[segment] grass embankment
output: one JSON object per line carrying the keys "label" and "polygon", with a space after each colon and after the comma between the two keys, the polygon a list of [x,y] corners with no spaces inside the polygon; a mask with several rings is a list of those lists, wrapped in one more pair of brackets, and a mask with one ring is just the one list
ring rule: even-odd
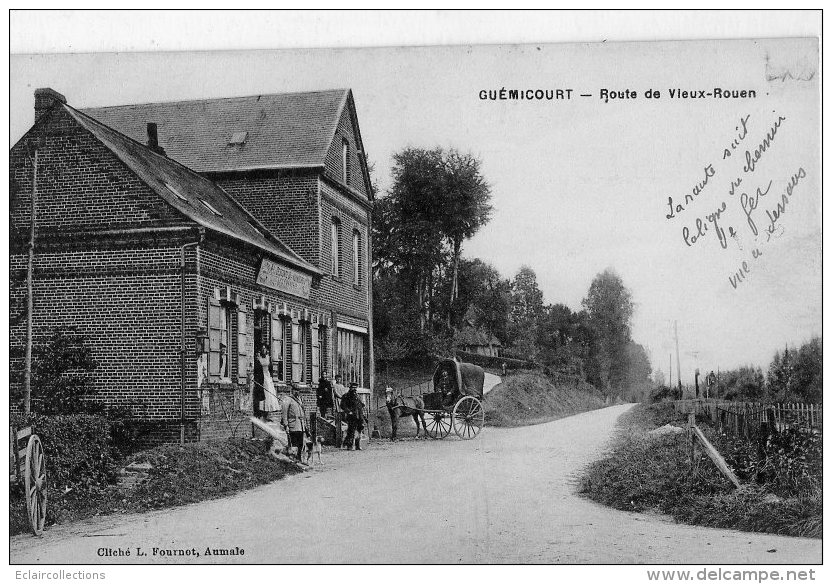
{"label": "grass embankment", "polygon": [[520,373],[509,375],[502,384],[496,387],[485,397],[486,425],[508,427],[536,424],[547,422],[585,411],[604,407],[604,397],[592,386],[583,382],[554,382],[544,375],[536,373]]}
{"label": "grass embankment", "polygon": [[[220,497],[274,481],[300,471],[294,464],[274,459],[268,455],[267,442],[239,439],[188,444],[183,447],[176,445],[165,445],[141,452],[124,461],[125,465],[132,463],[149,463],[151,468],[145,481],[129,489],[122,489],[115,485],[106,485],[83,492],[73,490],[66,493],[56,492],[55,488],[49,491],[47,525],[68,522],[100,515],[136,512],[172,507]],[[14,493],[10,500],[10,535],[28,532],[24,499],[19,493]]]}
{"label": "grass embankment", "polygon": [[705,424],[699,425],[744,484],[736,490],[698,446],[693,464],[688,463],[689,449],[685,433],[650,436],[646,432],[669,423],[682,427],[686,421],[669,404],[637,405],[619,420],[619,434],[609,454],[586,469],[579,490],[591,499],[618,509],[640,512],[659,512],[673,516],[679,522],[714,527],[818,538],[822,537],[822,496],[819,440],[809,439],[810,444],[785,434],[767,448],[768,456],[765,462],[758,458],[757,446],[745,440],[722,436]]}

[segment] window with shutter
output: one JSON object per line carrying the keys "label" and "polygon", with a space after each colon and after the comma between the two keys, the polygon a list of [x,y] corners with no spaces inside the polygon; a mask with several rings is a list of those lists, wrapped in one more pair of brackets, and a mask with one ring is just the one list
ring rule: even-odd
{"label": "window with shutter", "polygon": [[273,365],[273,370],[277,377],[277,381],[283,382],[285,378],[284,321],[276,314],[272,314],[271,318],[272,322],[271,331],[271,357]]}
{"label": "window with shutter", "polygon": [[311,325],[311,383],[317,383],[320,378],[320,371],[321,367],[320,358],[320,349],[321,347],[319,333],[319,326],[316,322]]}
{"label": "window with shutter", "polygon": [[221,365],[221,344],[222,340],[221,313],[223,309],[219,301],[210,297],[208,307],[208,322],[209,342],[208,365],[208,376],[210,381],[219,381],[221,374],[220,363]]}
{"label": "window with shutter", "polygon": [[237,308],[237,340],[238,356],[237,375],[239,383],[246,383],[250,364],[251,352],[249,348],[248,338],[247,315],[245,306],[241,305]]}
{"label": "window with shutter", "polygon": [[297,383],[302,382],[304,365],[303,360],[303,341],[301,332],[302,330],[299,320],[292,319],[291,328],[292,356],[292,382]]}

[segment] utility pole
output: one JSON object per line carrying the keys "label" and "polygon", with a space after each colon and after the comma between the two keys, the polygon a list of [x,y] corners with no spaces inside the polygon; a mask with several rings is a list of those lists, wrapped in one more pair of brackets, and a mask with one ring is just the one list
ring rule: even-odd
{"label": "utility pole", "polygon": [[33,271],[35,240],[36,209],[38,166],[39,153],[36,147],[32,160],[33,164],[33,175],[31,196],[30,223],[30,231],[28,247],[27,292],[27,324],[24,378],[23,397],[24,415],[28,416],[31,411],[31,385],[32,363],[33,327]]}
{"label": "utility pole", "polygon": [[678,335],[677,322],[678,321],[674,320],[674,330],[675,344],[677,364],[677,380],[678,386],[680,393],[682,390],[682,386],[680,368],[679,352]]}
{"label": "utility pole", "polygon": [[668,383],[668,387],[672,388],[672,353],[669,353],[669,366]]}

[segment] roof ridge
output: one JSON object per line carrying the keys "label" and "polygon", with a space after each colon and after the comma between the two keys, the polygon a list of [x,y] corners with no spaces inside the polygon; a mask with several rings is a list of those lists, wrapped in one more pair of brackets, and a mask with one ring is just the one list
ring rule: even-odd
{"label": "roof ridge", "polygon": [[247,100],[257,97],[306,95],[326,93],[348,93],[351,88],[333,88],[335,89],[268,93],[254,94],[242,96],[223,97],[166,101],[147,102],[127,104],[102,106],[95,106],[85,107],[81,110],[75,111],[92,110],[98,110],[119,109],[158,105],[177,105],[194,103],[217,102],[223,101],[227,102]]}

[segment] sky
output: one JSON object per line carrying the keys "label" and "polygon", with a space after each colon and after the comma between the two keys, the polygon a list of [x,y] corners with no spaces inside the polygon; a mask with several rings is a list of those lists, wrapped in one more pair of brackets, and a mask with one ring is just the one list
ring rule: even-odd
{"label": "sky", "polygon": [[[775,351],[821,334],[820,126],[817,41],[810,39],[789,40],[557,44],[217,52],[73,54],[12,56],[10,63],[10,139],[13,144],[33,123],[33,91],[48,86],[64,94],[72,107],[87,107],[352,87],[364,144],[382,191],[389,186],[392,154],[408,146],[457,148],[481,158],[483,174],[492,187],[492,221],[463,246],[463,255],[491,262],[507,278],[525,264],[535,269],[546,303],[564,303],[577,311],[595,274],[612,267],[631,291],[636,306],[632,337],[647,348],[654,366],[667,372],[677,324],[682,379],[689,383],[697,366],[705,372],[748,364],[767,365]],[[754,99],[670,98],[670,88],[696,92],[721,88],[756,91]],[[500,100],[502,90],[571,90],[571,99]],[[694,243],[697,219],[703,222],[725,203],[715,222],[726,234],[723,248],[713,226]],[[764,230],[794,175],[797,179],[769,238]],[[747,172],[746,152],[754,154],[776,123],[772,140]],[[601,100],[601,90],[635,93],[636,98]],[[754,235],[741,203],[756,198],[758,206],[749,213],[758,233]],[[745,272],[735,289],[729,277]],[[651,89],[660,91],[660,98],[644,96]],[[675,201],[671,219],[668,196]],[[743,179],[731,195],[731,183]]]}

